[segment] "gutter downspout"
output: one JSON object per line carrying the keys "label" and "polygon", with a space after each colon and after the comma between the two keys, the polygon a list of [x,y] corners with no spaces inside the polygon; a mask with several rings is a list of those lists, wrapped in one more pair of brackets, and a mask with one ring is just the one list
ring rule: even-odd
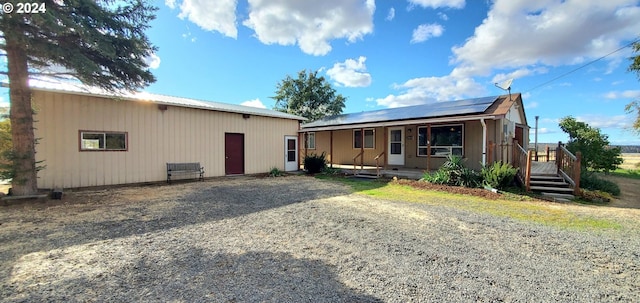
{"label": "gutter downspout", "polygon": [[487,145],[487,127],[484,118],[482,118],[481,117],[480,122],[482,126],[482,145],[483,143],[482,150],[482,165],[485,166],[486,166]]}

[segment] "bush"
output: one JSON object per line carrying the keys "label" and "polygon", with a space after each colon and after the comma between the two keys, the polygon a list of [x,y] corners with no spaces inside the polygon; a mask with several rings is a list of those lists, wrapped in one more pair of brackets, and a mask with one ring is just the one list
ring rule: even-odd
{"label": "bush", "polygon": [[325,154],[324,152],[320,155],[318,155],[313,153],[311,154],[306,156],[304,160],[304,167],[308,174],[314,174],[319,173],[326,169],[326,163]]}
{"label": "bush", "polygon": [[440,169],[432,173],[428,173],[428,172],[424,174],[422,180],[423,180],[430,183],[437,184],[449,184],[450,182],[450,176],[449,172],[442,169]]}
{"label": "bush", "polygon": [[508,163],[504,163],[500,161],[498,161],[489,166],[483,167],[481,173],[484,185],[489,186],[493,188],[500,189],[504,189],[510,186],[513,182],[518,170]]}
{"label": "bush", "polygon": [[432,173],[425,173],[422,179],[430,183],[451,185],[469,187],[478,187],[481,182],[480,175],[471,169],[464,167],[462,157],[451,155],[447,157],[447,161],[440,167],[440,169]]}
{"label": "bush", "polygon": [[586,171],[584,169],[581,173],[580,182],[580,188],[587,189],[593,191],[600,191],[608,193],[615,196],[620,196],[620,190],[619,186],[615,183],[611,181],[598,178],[597,175],[592,172]]}
{"label": "bush", "polygon": [[597,190],[594,191],[586,189],[581,189],[580,194],[580,198],[586,201],[591,202],[597,202],[601,203],[606,202],[610,202],[612,198],[611,194],[609,193]]}
{"label": "bush", "polygon": [[272,167],[269,173],[269,176],[272,177],[278,177],[283,175],[283,172],[276,167]]}

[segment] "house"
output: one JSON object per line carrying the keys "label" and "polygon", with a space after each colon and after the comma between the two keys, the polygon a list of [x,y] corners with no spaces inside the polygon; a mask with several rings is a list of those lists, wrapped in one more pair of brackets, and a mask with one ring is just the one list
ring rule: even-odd
{"label": "house", "polygon": [[514,152],[514,140],[526,148],[529,142],[529,132],[521,94],[515,94],[442,102],[340,115],[329,117],[302,125],[300,130],[302,143],[301,155],[325,153],[327,159],[332,165],[369,166],[433,170],[437,169],[445,162],[448,155],[458,155],[466,159],[466,166],[475,169],[481,169],[482,165],[500,160],[511,162]]}
{"label": "house", "polygon": [[198,162],[205,168],[205,177],[262,173],[275,167],[285,171],[299,170],[298,133],[300,124],[305,118],[275,111],[238,105],[210,102],[146,93],[132,93],[112,94],[98,89],[81,86],[40,82],[32,84],[32,100],[35,113],[35,137],[39,139],[36,146],[36,158],[45,168],[38,172],[38,184],[41,189],[84,187],[162,181],[167,179],[166,163]]}

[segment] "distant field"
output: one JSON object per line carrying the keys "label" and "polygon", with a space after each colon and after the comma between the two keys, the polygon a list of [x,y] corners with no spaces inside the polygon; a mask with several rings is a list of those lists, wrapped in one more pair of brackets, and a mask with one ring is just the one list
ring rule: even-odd
{"label": "distant field", "polygon": [[624,153],[622,154],[623,160],[623,164],[620,165],[620,168],[625,169],[640,169],[639,165],[640,161],[640,153]]}

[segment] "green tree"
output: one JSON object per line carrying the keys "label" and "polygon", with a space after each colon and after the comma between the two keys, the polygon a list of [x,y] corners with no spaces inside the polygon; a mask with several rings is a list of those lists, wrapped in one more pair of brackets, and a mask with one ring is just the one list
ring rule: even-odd
{"label": "green tree", "polygon": [[155,18],[156,8],[148,4],[143,0],[97,0],[40,0],[37,13],[27,14],[10,13],[0,14],[0,31],[2,35],[0,42],[0,48],[4,50],[7,61],[7,70],[0,72],[9,78],[10,115],[13,149],[13,167],[15,174],[12,180],[13,193],[17,196],[37,193],[37,182],[31,93],[28,83],[28,78],[36,76],[50,76],[74,78],[88,85],[95,86],[111,91],[124,89],[135,90],[146,86],[156,80],[149,70],[146,58],[157,50],[146,37],[145,31],[149,26],[149,22]]}
{"label": "green tree", "polygon": [[579,122],[574,118],[569,116],[561,119],[559,125],[561,129],[569,135],[569,139],[566,148],[574,154],[579,151],[582,153],[582,166],[593,171],[608,171],[615,170],[622,162],[621,151],[619,147],[611,147],[608,139],[608,135],[601,133],[599,128],[594,128],[583,122]]}
{"label": "green tree", "polygon": [[633,101],[625,106],[625,111],[630,114],[636,113],[636,118],[632,126],[636,133],[640,134],[640,101]]}
{"label": "green tree", "polygon": [[326,80],[323,76],[317,77],[317,71],[309,72],[303,70],[298,73],[298,78],[294,79],[289,75],[277,85],[276,96],[271,98],[277,100],[274,109],[279,111],[301,116],[307,118],[310,122],[329,116],[341,114],[345,106],[346,98],[336,92]]}

